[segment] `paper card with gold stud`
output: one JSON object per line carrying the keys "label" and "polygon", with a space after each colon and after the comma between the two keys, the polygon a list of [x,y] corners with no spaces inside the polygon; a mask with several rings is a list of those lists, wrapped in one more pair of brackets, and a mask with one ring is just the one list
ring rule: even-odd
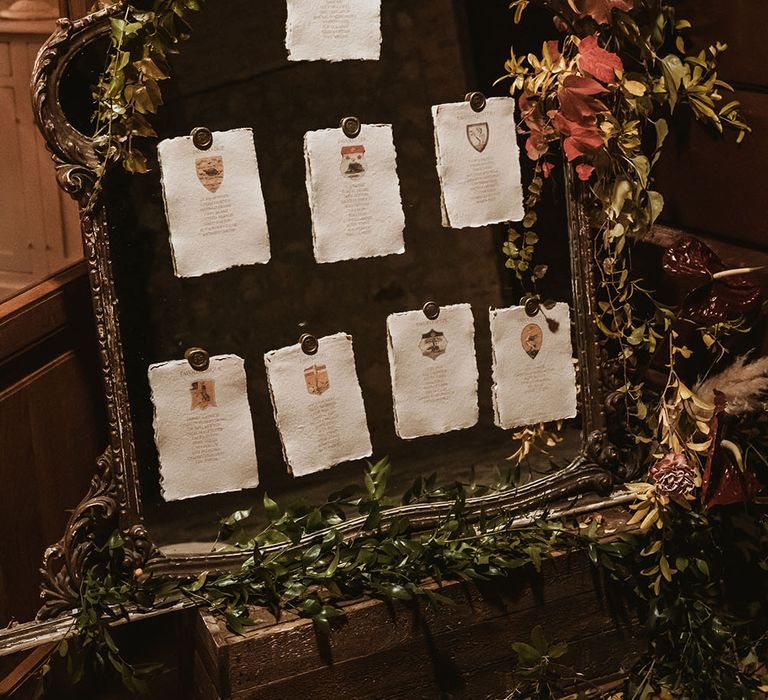
{"label": "paper card with gold stud", "polygon": [[575,417],[577,413],[577,399],[576,378],[571,336],[570,310],[567,304],[560,302],[548,308],[542,304],[532,317],[524,306],[490,310],[490,321],[493,355],[493,400],[496,425],[506,429]]}
{"label": "paper card with gold stud", "polygon": [[179,277],[195,277],[238,266],[268,263],[270,259],[270,247],[266,212],[252,130],[246,128],[210,133],[211,141],[204,149],[197,146],[191,135],[161,141],[158,150],[174,272]]}
{"label": "paper card with gold stud", "polygon": [[294,476],[302,476],[332,467],[338,464],[371,456],[372,449],[362,392],[356,371],[352,337],[343,332],[317,339],[316,352],[308,355],[301,343],[267,353],[265,357],[267,377],[277,424],[287,465]]}

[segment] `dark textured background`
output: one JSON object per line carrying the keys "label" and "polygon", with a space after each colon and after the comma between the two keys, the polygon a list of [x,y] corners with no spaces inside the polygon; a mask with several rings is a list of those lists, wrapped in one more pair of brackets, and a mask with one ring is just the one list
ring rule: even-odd
{"label": "dark textured background", "polygon": [[[439,470],[444,478],[467,478],[474,465],[503,467],[511,448],[509,434],[492,426],[488,307],[516,303],[501,251],[504,227],[457,231],[442,229],[430,110],[433,104],[461,100],[470,89],[504,95],[505,86],[492,88],[508,53],[510,15],[505,0],[454,2],[447,0],[388,0],[383,3],[383,46],[381,62],[288,63],[284,46],[285,2],[278,0],[255,4],[249,0],[229,0],[225,3],[209,3],[194,23],[200,28],[174,61],[175,80],[166,85],[166,104],[157,121],[161,138],[186,134],[198,124],[217,130],[250,126],[254,131],[268,216],[273,258],[269,265],[242,267],[193,279],[174,278],[157,170],[145,177],[120,177],[107,189],[117,195],[110,204],[111,239],[143,492],[146,503],[160,503],[146,369],[151,363],[183,358],[186,347],[199,346],[214,354],[235,353],[245,358],[262,485],[273,495],[289,491],[318,497],[359,477],[359,465],[345,465],[295,482],[287,475],[267,389],[262,354],[297,341],[302,320],[319,336],[343,330],[352,334],[376,457],[392,456],[399,485],[410,481],[415,473]],[[406,254],[320,265],[314,263],[302,146],[305,131],[336,126],[345,115],[356,115],[365,123],[393,123],[406,221]],[[481,423],[471,430],[404,443],[395,437],[384,325],[388,314],[420,308],[430,298],[443,305],[470,301],[475,312],[480,380]],[[212,523],[211,508],[221,514],[254,500],[252,493],[170,505],[148,510],[151,515],[188,525],[190,538],[195,523]],[[569,281],[565,228],[559,211],[552,211],[540,231],[551,229],[542,251],[552,264],[551,296],[568,299]],[[503,22],[494,41],[472,39],[495,21]]]}

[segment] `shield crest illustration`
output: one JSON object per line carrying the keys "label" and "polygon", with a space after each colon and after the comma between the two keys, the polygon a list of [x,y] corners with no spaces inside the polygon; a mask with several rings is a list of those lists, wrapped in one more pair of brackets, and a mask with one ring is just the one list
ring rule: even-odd
{"label": "shield crest illustration", "polygon": [[433,329],[427,333],[422,335],[419,345],[419,349],[424,356],[434,360],[445,354],[447,347],[447,340],[445,336],[442,332],[438,332]]}
{"label": "shield crest illustration", "polygon": [[366,160],[365,156],[366,152],[364,145],[352,145],[350,146],[345,146],[341,148],[341,173],[345,176],[354,179],[358,178],[365,174],[366,170]]}
{"label": "shield crest illustration", "polygon": [[330,389],[330,384],[327,366],[323,364],[316,364],[304,370],[304,377],[307,390],[309,394],[318,396]]}
{"label": "shield crest illustration", "polygon": [[467,135],[469,142],[475,150],[481,153],[485,150],[488,144],[490,135],[488,123],[467,124]]}
{"label": "shield crest illustration", "polygon": [[190,387],[191,399],[191,406],[192,410],[199,409],[205,409],[211,407],[217,407],[215,387],[215,380],[202,380],[193,382]]}
{"label": "shield crest illustration", "polygon": [[211,157],[200,158],[196,160],[196,172],[199,180],[208,191],[212,193],[216,193],[220,187],[224,179],[224,165],[222,156],[209,156]]}
{"label": "shield crest illustration", "polygon": [[531,359],[535,359],[540,352],[543,342],[543,331],[539,325],[533,323],[524,326],[521,336],[521,343],[524,350]]}

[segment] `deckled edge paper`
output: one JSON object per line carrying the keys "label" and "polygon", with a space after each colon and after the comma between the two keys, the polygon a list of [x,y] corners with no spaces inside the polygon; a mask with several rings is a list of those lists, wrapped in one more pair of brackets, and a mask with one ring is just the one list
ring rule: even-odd
{"label": "deckled edge paper", "polygon": [[306,173],[306,184],[311,211],[314,253],[317,263],[329,263],[353,259],[376,257],[403,253],[405,221],[397,172],[396,153],[391,124],[362,125],[360,136],[353,139],[348,138],[341,129],[327,129],[305,133],[304,142]]}
{"label": "deckled edge paper", "polygon": [[489,99],[482,113],[475,112],[467,101],[432,106],[437,167],[441,188],[442,225],[447,228],[480,227],[504,222],[521,220],[524,216],[522,178],[515,120],[515,99],[498,97]]}
{"label": "deckled edge paper", "polygon": [[248,128],[213,133],[213,146],[208,150],[197,149],[190,136],[167,139],[158,144],[164,198],[175,276],[180,277],[195,277],[224,270],[236,266],[268,263],[271,256],[266,212],[252,130]]}
{"label": "deckled edge paper", "polygon": [[[567,304],[560,302],[551,310],[543,309],[534,317],[529,317],[523,306],[490,310],[490,322],[493,353],[493,404],[496,425],[505,429],[575,417],[577,413],[577,388],[571,336],[570,311]],[[559,324],[555,332],[549,327],[552,322]]]}
{"label": "deckled edge paper", "polygon": [[287,0],[286,46],[289,61],[311,61],[380,60],[382,39],[381,24],[381,0]]}
{"label": "deckled edge paper", "polygon": [[267,376],[276,421],[280,435],[286,462],[292,474],[299,477],[329,468],[341,463],[369,457],[372,450],[362,393],[356,371],[352,337],[343,332],[319,339],[319,351],[314,355],[306,355],[298,344],[264,354]]}
{"label": "deckled edge paper", "polygon": [[150,365],[148,372],[154,410],[154,434],[159,456],[162,494],[167,502],[258,487],[259,481],[253,425],[247,394],[247,382],[243,359],[232,354],[211,357],[209,369],[202,372],[194,371],[187,361],[174,361]]}
{"label": "deckled edge paper", "polygon": [[439,318],[432,320],[428,319],[421,310],[389,315],[387,320],[388,350],[393,397],[396,434],[403,439],[411,439],[469,428],[477,424],[479,418],[478,395],[478,372],[475,348],[474,318],[469,303],[441,307]]}

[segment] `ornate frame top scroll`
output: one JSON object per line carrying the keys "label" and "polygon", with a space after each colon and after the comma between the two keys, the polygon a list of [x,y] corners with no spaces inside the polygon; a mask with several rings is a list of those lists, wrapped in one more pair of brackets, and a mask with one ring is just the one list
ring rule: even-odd
{"label": "ornate frame top scroll", "polygon": [[[45,554],[42,619],[52,618],[76,607],[80,585],[98,538],[94,534],[121,531],[130,567],[177,576],[188,576],[203,570],[224,570],[237,566],[245,557],[241,553],[173,554],[161,552],[144,523],[145,510],[140,487],[140,475],[126,372],[108,225],[109,199],[98,187],[97,171],[101,162],[95,142],[72,126],[62,106],[61,94],[64,72],[85,48],[108,35],[110,19],[125,9],[122,1],[77,21],[60,20],[57,30],[40,52],[33,73],[33,99],[36,118],[54,159],[59,185],[80,203],[83,240],[89,273],[108,415],[110,443],[100,460],[89,492],[73,514],[63,538]],[[570,261],[576,346],[578,362],[579,409],[582,425],[581,451],[566,468],[509,491],[474,498],[466,505],[487,513],[498,509],[522,513],[590,491],[607,495],[623,475],[619,455],[607,440],[605,407],[593,317],[593,286],[589,224],[580,200],[579,183],[566,171]],[[385,520],[407,514],[413,524],[427,526],[448,511],[449,503],[432,503],[399,507],[385,513]],[[338,527],[345,537],[354,537],[363,527],[364,518],[352,518]]]}

